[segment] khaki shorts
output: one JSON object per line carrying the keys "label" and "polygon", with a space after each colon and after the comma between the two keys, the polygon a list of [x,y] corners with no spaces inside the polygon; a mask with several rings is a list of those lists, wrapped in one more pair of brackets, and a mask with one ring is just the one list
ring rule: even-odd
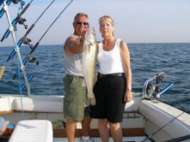
{"label": "khaki shorts", "polygon": [[82,121],[84,117],[85,111],[86,101],[87,103],[86,89],[84,83],[84,79],[81,77],[74,76],[70,75],[66,75],[64,78],[64,117],[66,121],[70,120],[77,121]]}

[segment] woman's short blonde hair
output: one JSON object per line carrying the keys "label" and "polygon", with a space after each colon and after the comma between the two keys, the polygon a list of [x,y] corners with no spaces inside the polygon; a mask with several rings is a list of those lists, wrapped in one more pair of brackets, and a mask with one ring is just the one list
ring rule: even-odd
{"label": "woman's short blonde hair", "polygon": [[114,26],[114,22],[111,16],[105,15],[99,18],[99,24],[103,23],[103,22],[107,21],[113,26]]}

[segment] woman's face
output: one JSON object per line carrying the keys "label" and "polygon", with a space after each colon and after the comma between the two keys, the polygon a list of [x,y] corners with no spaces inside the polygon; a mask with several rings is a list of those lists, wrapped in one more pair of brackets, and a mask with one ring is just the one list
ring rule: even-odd
{"label": "woman's face", "polygon": [[113,32],[114,30],[113,26],[109,20],[104,20],[100,22],[100,31],[102,35],[103,39],[104,38],[108,37],[113,36]]}

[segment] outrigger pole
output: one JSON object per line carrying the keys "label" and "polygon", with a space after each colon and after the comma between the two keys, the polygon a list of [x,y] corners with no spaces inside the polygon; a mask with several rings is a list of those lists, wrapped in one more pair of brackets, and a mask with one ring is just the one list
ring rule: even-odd
{"label": "outrigger pole", "polygon": [[[6,1],[6,5],[9,6],[12,2],[14,4],[18,4],[20,2],[22,6],[26,3],[22,0],[1,0],[0,1],[0,5],[4,3]],[[0,19],[4,14],[5,12],[3,8],[0,10]]]}
{"label": "outrigger pole", "polygon": [[53,21],[48,27],[40,38],[32,48],[31,46],[31,50],[29,54],[32,54],[38,46],[40,42],[44,37],[50,29],[60,17],[63,13],[71,4],[74,0],[71,0],[60,12]]}
{"label": "outrigger pole", "polygon": [[17,55],[17,57],[19,61],[20,68],[23,74],[24,78],[25,85],[27,90],[27,94],[29,97],[31,93],[30,86],[27,76],[25,69],[25,67],[22,60],[20,50],[17,44],[16,34],[14,30],[13,26],[10,19],[11,19],[10,16],[9,12],[8,7],[5,1],[4,0],[3,7],[3,8],[6,14],[7,20],[9,24],[9,28],[11,32],[12,38],[15,45],[15,48],[14,49]]}
{"label": "outrigger pole", "polygon": [[[21,37],[19,41],[17,43],[18,48],[21,47],[22,44],[24,43],[25,44],[30,42],[31,40],[28,38],[27,37],[28,35],[32,30],[35,26],[36,24],[41,18],[45,13],[51,6],[55,1],[56,0],[52,0],[48,5],[42,12],[40,15],[29,28],[28,28],[23,37]],[[15,50],[12,50],[7,59],[7,62],[10,60],[15,56],[16,52]]]}
{"label": "outrigger pole", "polygon": [[35,44],[34,46],[30,46],[31,49],[29,53],[25,56],[24,61],[23,59],[24,64],[26,64],[28,59],[32,60],[36,60],[36,58],[31,56],[32,54],[38,46],[41,41],[45,36],[51,28],[60,17],[64,12],[72,3],[74,0],[70,0],[70,2],[68,2],[66,6],[60,11],[56,17],[52,22],[47,28],[40,38]]}
{"label": "outrigger pole", "polygon": [[[14,28],[15,29],[16,29],[17,23],[24,25],[25,29],[27,29],[27,25],[25,24],[26,20],[25,18],[22,18],[22,16],[27,10],[30,6],[31,4],[34,0],[31,0],[22,10],[16,17],[12,22],[11,22]],[[4,39],[8,38],[9,34],[10,36],[10,32],[9,28],[8,28],[2,37],[0,41],[3,42]]]}

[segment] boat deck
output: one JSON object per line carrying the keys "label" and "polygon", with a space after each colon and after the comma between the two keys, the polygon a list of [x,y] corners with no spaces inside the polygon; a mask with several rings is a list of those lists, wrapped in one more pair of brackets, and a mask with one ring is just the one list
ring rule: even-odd
{"label": "boat deck", "polygon": [[[141,142],[147,138],[145,136],[141,136],[139,137],[125,137],[123,138],[123,142]],[[98,137],[92,137],[94,138],[90,138],[90,140],[83,140],[80,138],[76,138],[76,142],[100,142],[100,138]],[[54,138],[53,142],[67,142],[67,139],[65,138]],[[109,142],[113,142],[112,138],[110,138]],[[151,142],[151,141],[147,139],[145,142]]]}

